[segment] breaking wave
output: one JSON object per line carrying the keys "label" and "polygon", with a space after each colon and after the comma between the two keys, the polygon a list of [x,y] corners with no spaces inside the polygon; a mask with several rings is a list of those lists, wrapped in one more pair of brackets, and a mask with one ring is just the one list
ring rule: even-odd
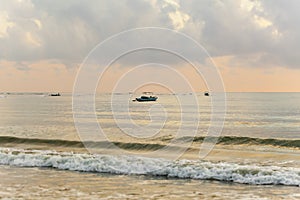
{"label": "breaking wave", "polygon": [[58,169],[84,172],[103,173],[134,175],[142,175],[190,179],[212,180],[225,181],[246,184],[250,184],[265,185],[263,184],[300,186],[300,168],[272,166],[260,166],[252,164],[242,164],[223,162],[216,163],[205,161],[180,160],[174,161],[164,159],[150,158],[135,156],[128,156],[79,154],[63,152],[32,150],[21,150],[0,148],[0,164],[5,165],[25,167],[45,167]]}

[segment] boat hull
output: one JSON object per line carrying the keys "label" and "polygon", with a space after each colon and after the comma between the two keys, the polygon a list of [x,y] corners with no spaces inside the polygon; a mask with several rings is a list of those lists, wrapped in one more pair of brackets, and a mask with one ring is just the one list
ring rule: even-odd
{"label": "boat hull", "polygon": [[158,100],[157,99],[157,97],[153,97],[151,98],[146,98],[148,99],[142,98],[136,98],[136,101],[141,102],[154,101]]}

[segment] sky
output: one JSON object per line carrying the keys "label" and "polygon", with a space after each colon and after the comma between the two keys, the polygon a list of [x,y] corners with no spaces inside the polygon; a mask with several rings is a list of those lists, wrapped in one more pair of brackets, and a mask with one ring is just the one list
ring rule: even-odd
{"label": "sky", "polygon": [[[203,47],[216,67],[223,82],[225,91],[232,92],[300,92],[300,0],[260,0],[161,0],[63,0],[0,0],[0,92],[72,92],[77,75],[84,62],[94,49],[114,35],[133,29],[147,27],[158,27],[188,36]],[[195,91],[203,91],[209,88],[203,74],[198,74],[191,64],[199,59],[203,53],[191,51],[190,44],[183,39],[162,34],[156,37],[155,44],[163,44],[166,49],[173,48],[187,52],[190,56],[190,63],[167,52],[152,50],[143,50],[129,53],[108,66],[99,59],[95,61],[95,70],[108,69],[101,76],[98,87],[100,91],[113,91],[120,79],[137,66],[149,63],[160,63],[164,65],[145,65],[138,75],[137,73],[121,85],[132,84],[134,79],[142,80],[150,75],[156,79],[169,80],[170,85],[152,86],[147,85],[147,89],[160,90],[167,88],[180,91],[185,90],[177,75],[185,77],[184,81],[189,83]],[[111,43],[99,57],[114,55],[122,42],[122,47],[132,47],[136,42],[143,43],[150,42],[146,34],[135,37],[129,37]],[[207,62],[208,57],[204,57],[202,64]],[[141,84],[135,88],[144,88]],[[171,71],[165,70],[167,65]],[[126,86],[122,90],[129,90]]]}

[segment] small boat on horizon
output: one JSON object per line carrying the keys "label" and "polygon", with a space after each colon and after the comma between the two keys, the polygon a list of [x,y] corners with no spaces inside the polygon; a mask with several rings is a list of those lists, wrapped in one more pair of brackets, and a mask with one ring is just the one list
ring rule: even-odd
{"label": "small boat on horizon", "polygon": [[49,94],[49,96],[61,96],[61,94],[59,93],[53,93]]}
{"label": "small boat on horizon", "polygon": [[144,92],[142,96],[140,97],[134,98],[136,99],[132,101],[144,102],[151,101],[155,101],[159,98],[156,96],[149,95],[151,96],[147,95],[146,97],[146,94],[154,94],[151,92]]}
{"label": "small boat on horizon", "polygon": [[155,96],[142,96],[135,99],[135,100],[139,102],[154,101],[155,101],[159,98]]}

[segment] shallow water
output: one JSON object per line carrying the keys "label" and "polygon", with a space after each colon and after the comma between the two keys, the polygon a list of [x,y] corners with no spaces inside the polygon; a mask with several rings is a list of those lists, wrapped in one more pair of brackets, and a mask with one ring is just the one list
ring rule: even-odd
{"label": "shallow water", "polygon": [[51,199],[55,198],[82,199],[168,199],[261,199],[299,199],[300,195],[299,188],[295,187],[266,185],[262,186],[252,185],[247,185],[213,181],[194,180],[184,179],[165,178],[146,176],[132,176],[90,173],[73,172],[40,168],[22,168],[16,167],[0,166],[0,172],[1,176],[0,183],[1,188],[0,195],[2,198],[27,199]]}

